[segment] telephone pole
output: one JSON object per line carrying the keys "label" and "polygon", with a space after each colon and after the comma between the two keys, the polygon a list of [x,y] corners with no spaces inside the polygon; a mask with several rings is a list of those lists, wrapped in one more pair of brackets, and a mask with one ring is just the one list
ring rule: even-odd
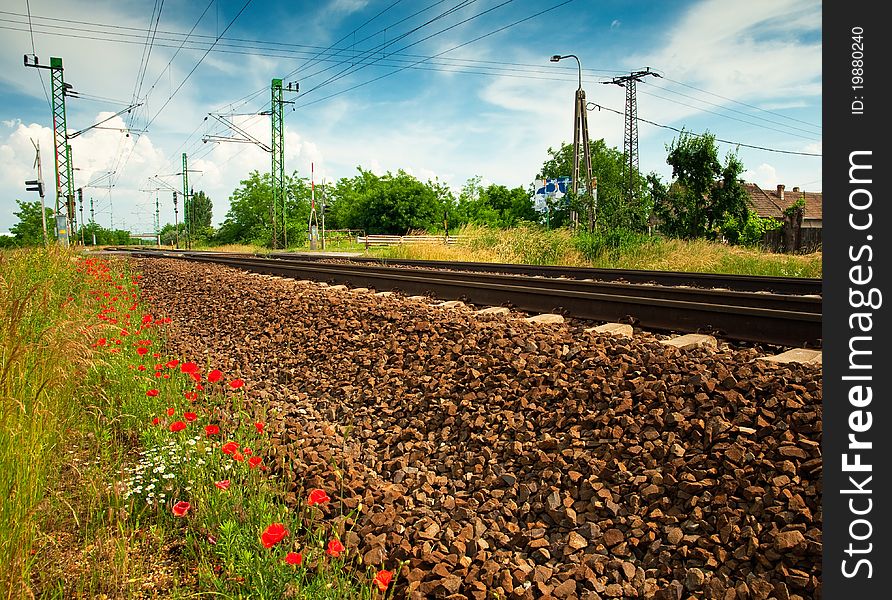
{"label": "telephone pole", "polygon": [[272,249],[276,248],[278,241],[277,233],[279,218],[277,213],[281,212],[281,224],[283,248],[287,249],[288,244],[287,235],[287,194],[285,190],[284,169],[284,105],[295,103],[284,99],[284,91],[293,92],[298,92],[300,83],[290,82],[284,89],[282,79],[274,78],[271,81],[271,142],[270,146],[271,160],[271,177],[273,197],[270,214],[272,226]]}
{"label": "telephone pole", "polygon": [[627,75],[616,77],[611,80],[603,83],[618,85],[625,88],[626,94],[624,125],[624,151],[627,156],[624,164],[627,202],[631,205],[634,200],[635,175],[639,168],[636,83],[648,75],[662,77],[657,73],[651,71],[649,66],[642,70],[634,71]]}

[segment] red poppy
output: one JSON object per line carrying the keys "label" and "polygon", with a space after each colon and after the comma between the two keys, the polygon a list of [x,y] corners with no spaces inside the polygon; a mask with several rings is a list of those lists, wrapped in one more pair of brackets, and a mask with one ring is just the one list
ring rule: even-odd
{"label": "red poppy", "polygon": [[169,416],[173,416],[175,413],[176,412],[174,407],[169,407],[167,410],[167,415]]}
{"label": "red poppy", "polygon": [[373,580],[373,582],[379,589],[382,593],[386,591],[388,586],[392,579],[393,573],[387,570],[382,570],[378,572]]}
{"label": "red poppy", "polygon": [[170,378],[170,374],[166,373],[161,376],[165,379],[169,379]]}
{"label": "red poppy", "polygon": [[220,430],[219,426],[215,425],[209,425],[205,427],[205,429],[206,435],[209,436],[219,434]]}
{"label": "red poppy", "polygon": [[330,501],[330,498],[324,490],[320,489],[315,489],[310,492],[308,503],[309,507],[315,504],[321,504]]}
{"label": "red poppy", "polygon": [[185,392],[184,393],[184,397],[188,400],[193,402],[197,400],[198,395],[197,392],[189,391]]}
{"label": "red poppy", "polygon": [[144,347],[141,346],[137,348],[137,351],[138,355],[142,356],[148,353],[148,349]]}
{"label": "red poppy", "polygon": [[197,383],[195,386],[195,389],[199,391],[203,391],[205,389],[203,385],[201,383]]}
{"label": "red poppy", "polygon": [[296,566],[302,564],[302,554],[300,553],[290,552],[286,554],[284,561],[288,564]]}
{"label": "red poppy", "polygon": [[249,456],[253,454],[253,452],[250,448],[246,447],[242,449],[242,452],[247,456]]}
{"label": "red poppy", "polygon": [[220,489],[225,491],[229,489],[231,481],[227,479],[227,480],[218,481],[214,483],[215,486]]}
{"label": "red poppy", "polygon": [[146,391],[146,395],[149,397],[154,397],[158,396],[160,390],[156,389],[150,389]]}
{"label": "red poppy", "polygon": [[201,383],[201,377],[200,373],[196,372],[190,372],[188,374],[193,381],[197,383]]}
{"label": "red poppy", "polygon": [[184,416],[184,419],[188,422],[192,422],[196,420],[197,418],[197,414],[193,412],[185,412],[183,416]]}
{"label": "red poppy", "polygon": [[160,421],[159,417],[154,417],[152,420],[152,425],[153,425],[157,426],[160,422]]}
{"label": "red poppy", "polygon": [[254,456],[248,459],[248,461],[250,468],[255,468],[262,464],[262,458],[258,456]]}
{"label": "red poppy", "polygon": [[189,503],[185,501],[179,501],[172,507],[172,511],[175,516],[180,517],[184,517],[188,511],[192,507]]}
{"label": "red poppy", "polygon": [[160,371],[155,371],[154,373],[154,377],[159,378],[162,376],[162,372]]}
{"label": "red poppy", "polygon": [[104,338],[99,338],[96,343],[97,346],[102,346],[106,345],[107,341],[106,338],[102,337]]}
{"label": "red poppy", "polygon": [[333,539],[328,543],[326,551],[330,556],[334,557],[338,557],[345,549],[343,545],[338,539]]}
{"label": "red poppy", "polygon": [[207,381],[213,383],[217,383],[223,376],[223,372],[217,369],[214,369],[208,373],[207,377]]}
{"label": "red poppy", "polygon": [[181,431],[185,429],[187,426],[185,422],[181,421],[176,421],[170,424],[170,431],[175,432]]}
{"label": "red poppy", "polygon": [[146,366],[141,364],[137,366],[137,369],[140,371],[144,371],[146,370]]}
{"label": "red poppy", "polygon": [[163,365],[159,363],[154,365],[154,370],[157,371],[161,371],[161,370],[163,367]]}
{"label": "red poppy", "polygon": [[180,368],[183,373],[190,373],[198,371],[198,367],[196,363],[192,362],[185,362],[180,365]]}
{"label": "red poppy", "polygon": [[261,541],[264,547],[269,548],[282,541],[287,536],[289,532],[282,523],[273,523],[261,534]]}
{"label": "red poppy", "polygon": [[236,451],[232,453],[232,458],[237,461],[242,462],[245,460],[245,456],[240,452]]}
{"label": "red poppy", "polygon": [[237,389],[243,386],[245,382],[241,379],[235,379],[230,382],[229,381],[229,386],[233,389]]}
{"label": "red poppy", "polygon": [[224,454],[231,455],[238,451],[239,447],[237,443],[233,441],[229,441],[223,445],[221,449]]}
{"label": "red poppy", "polygon": [[153,319],[152,315],[148,314],[147,314],[142,317],[142,324],[145,325],[151,323]]}
{"label": "red poppy", "polygon": [[161,354],[157,352],[156,352],[152,354],[153,358],[160,358]]}
{"label": "red poppy", "polygon": [[165,364],[169,368],[174,368],[178,366],[180,361],[176,359],[172,359]]}
{"label": "red poppy", "polygon": [[257,431],[262,434],[264,430],[264,423],[255,423],[254,425]]}

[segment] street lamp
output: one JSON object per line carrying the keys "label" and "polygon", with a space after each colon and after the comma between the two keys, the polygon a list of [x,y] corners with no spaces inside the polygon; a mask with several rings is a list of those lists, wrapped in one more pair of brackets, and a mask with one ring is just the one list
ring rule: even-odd
{"label": "street lamp", "polygon": [[570,58],[574,58],[578,65],[578,72],[579,76],[578,85],[578,89],[582,90],[582,73],[581,62],[577,56],[572,54],[566,55],[553,55],[550,59],[551,62],[558,62],[563,59]]}
{"label": "street lamp", "polygon": [[[580,170],[580,153],[585,161],[584,173],[586,194],[589,198],[588,211],[589,231],[594,232],[597,206],[597,181],[592,175],[592,162],[587,121],[587,113],[585,93],[582,87],[582,73],[581,62],[576,55],[570,54],[566,55],[554,55],[549,58],[552,63],[568,58],[574,58],[578,66],[578,88],[575,95],[574,124],[573,138],[574,152],[572,182],[574,197],[578,197]],[[575,211],[571,211],[570,218],[573,227],[578,226],[578,216]]]}

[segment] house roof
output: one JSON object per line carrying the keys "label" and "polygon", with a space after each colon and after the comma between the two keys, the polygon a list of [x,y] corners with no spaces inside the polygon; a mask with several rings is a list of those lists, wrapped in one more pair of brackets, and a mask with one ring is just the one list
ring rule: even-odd
{"label": "house roof", "polygon": [[804,197],[805,201],[804,214],[804,219],[822,219],[822,192],[810,192],[802,191],[797,187],[787,191],[782,184],[772,190],[764,190],[754,183],[743,183],[747,192],[749,204],[759,217],[768,217],[783,220],[783,211],[789,207],[797,200]]}

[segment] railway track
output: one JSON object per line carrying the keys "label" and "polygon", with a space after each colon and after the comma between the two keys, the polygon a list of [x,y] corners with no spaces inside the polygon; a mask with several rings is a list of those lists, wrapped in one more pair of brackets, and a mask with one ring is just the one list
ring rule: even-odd
{"label": "railway track", "polygon": [[[259,273],[384,290],[396,290],[409,294],[432,294],[438,297],[461,299],[471,304],[497,306],[507,305],[530,312],[556,312],[581,319],[630,322],[639,326],[658,330],[711,332],[729,339],[789,346],[819,346],[821,339],[821,296],[691,286],[691,274],[661,274],[657,281],[686,281],[677,285],[654,284],[652,275],[643,275],[648,284],[613,281],[590,281],[586,279],[544,278],[540,275],[428,269],[418,263],[432,264],[428,261],[414,261],[411,270],[366,260],[342,264],[280,254],[263,257],[219,253],[137,251],[132,254],[139,257],[170,257],[193,261],[214,263]],[[739,286],[762,289],[778,282],[761,283],[737,276],[729,279],[741,280]],[[729,285],[728,276],[711,276],[712,281]],[[481,265],[485,263],[445,263],[456,270],[462,265]],[[529,269],[550,271],[549,267],[523,267]],[[589,269],[573,271],[591,273]],[[801,289],[814,291],[813,286]]]}

